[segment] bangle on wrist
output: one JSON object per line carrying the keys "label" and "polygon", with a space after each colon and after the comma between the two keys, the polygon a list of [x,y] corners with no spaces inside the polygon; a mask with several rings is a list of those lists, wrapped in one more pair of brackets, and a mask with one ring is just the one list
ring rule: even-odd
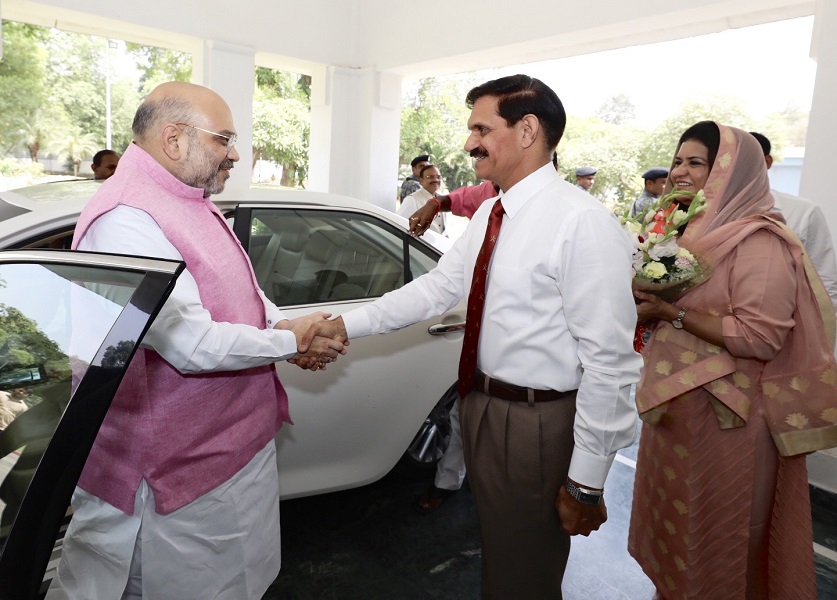
{"label": "bangle on wrist", "polygon": [[439,213],[442,211],[441,202],[438,198],[434,197],[430,197],[429,201],[435,202],[437,209],[436,207],[436,212]]}

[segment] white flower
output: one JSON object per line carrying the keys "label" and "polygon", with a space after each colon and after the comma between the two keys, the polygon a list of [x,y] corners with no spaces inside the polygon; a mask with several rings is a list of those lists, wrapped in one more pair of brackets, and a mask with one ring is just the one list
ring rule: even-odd
{"label": "white flower", "polygon": [[642,226],[638,223],[634,221],[627,221],[625,224],[626,231],[630,234],[637,235],[642,232]]}
{"label": "white flower", "polygon": [[679,258],[684,258],[691,262],[695,262],[695,258],[691,252],[686,249],[681,247],[678,251],[676,256]]}
{"label": "white flower", "polygon": [[633,253],[632,258],[632,266],[635,274],[641,272],[646,262],[645,256],[644,252],[638,249]]}
{"label": "white flower", "polygon": [[675,229],[680,227],[683,223],[687,222],[690,218],[686,211],[680,210],[675,210],[671,215],[671,222]]}
{"label": "white flower", "polygon": [[649,248],[648,253],[649,257],[656,261],[666,257],[677,256],[679,248],[674,237],[672,237],[661,243],[658,243]]}

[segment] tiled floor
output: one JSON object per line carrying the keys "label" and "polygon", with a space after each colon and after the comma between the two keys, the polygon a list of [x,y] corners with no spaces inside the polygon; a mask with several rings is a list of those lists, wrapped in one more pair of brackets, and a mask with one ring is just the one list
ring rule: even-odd
{"label": "tiled floor", "polygon": [[[379,482],[359,489],[282,502],[283,567],[280,575],[262,600],[467,600],[479,598],[480,544],[473,499],[467,488],[451,498],[437,513],[419,516],[411,505],[432,479],[409,482],[392,473]],[[621,453],[611,471],[607,485],[609,521],[589,538],[575,538],[564,583],[564,600],[646,600],[652,597],[653,587],[626,550],[627,531],[634,474],[635,446]],[[819,600],[837,600],[837,498],[816,489],[812,491],[815,537],[821,553],[817,555]]]}

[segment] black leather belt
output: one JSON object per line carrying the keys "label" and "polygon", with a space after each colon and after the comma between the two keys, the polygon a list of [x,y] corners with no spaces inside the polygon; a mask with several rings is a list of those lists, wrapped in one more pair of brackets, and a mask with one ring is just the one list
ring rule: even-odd
{"label": "black leather belt", "polygon": [[577,390],[571,390],[562,392],[548,389],[535,389],[518,386],[490,377],[478,369],[475,378],[475,389],[488,395],[510,401],[532,403],[553,401],[568,397],[576,394]]}

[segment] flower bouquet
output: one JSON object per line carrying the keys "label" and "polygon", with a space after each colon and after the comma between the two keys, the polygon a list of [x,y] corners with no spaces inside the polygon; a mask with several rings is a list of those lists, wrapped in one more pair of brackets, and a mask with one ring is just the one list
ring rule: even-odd
{"label": "flower bouquet", "polygon": [[[702,190],[696,193],[675,190],[663,196],[643,213],[633,217],[623,216],[620,220],[632,241],[634,248],[632,260],[634,289],[660,296],[664,301],[673,302],[687,290],[703,280],[704,270],[694,255],[686,249],[678,246],[679,230],[705,209],[705,198]],[[645,331],[644,325],[639,325],[634,347],[641,349]],[[679,203],[685,197],[691,197],[691,203],[687,206]]]}

